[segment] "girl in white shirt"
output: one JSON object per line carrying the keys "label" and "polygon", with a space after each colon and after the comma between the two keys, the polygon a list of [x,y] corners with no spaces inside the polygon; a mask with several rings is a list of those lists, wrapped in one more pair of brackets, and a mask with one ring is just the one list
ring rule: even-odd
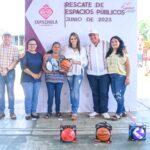
{"label": "girl in white shirt", "polygon": [[79,106],[80,87],[84,72],[84,68],[87,64],[87,59],[86,52],[85,48],[80,46],[80,41],[79,36],[75,33],[74,32],[70,34],[69,41],[69,45],[65,47],[64,54],[65,58],[70,59],[72,63],[72,66],[70,70],[67,74],[67,77],[70,90],[70,97],[72,113],[71,119],[74,120],[78,119],[77,118],[77,114]]}

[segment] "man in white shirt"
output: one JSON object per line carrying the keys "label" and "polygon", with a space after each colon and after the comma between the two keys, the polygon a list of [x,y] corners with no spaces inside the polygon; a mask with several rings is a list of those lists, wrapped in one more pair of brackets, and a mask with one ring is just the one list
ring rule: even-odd
{"label": "man in white shirt", "polygon": [[92,92],[94,108],[94,112],[90,113],[89,116],[90,117],[94,117],[100,114],[106,119],[110,119],[110,117],[108,113],[108,96],[110,81],[109,75],[107,74],[106,61],[105,56],[106,58],[106,53],[108,49],[109,43],[100,39],[99,36],[99,34],[97,30],[91,30],[89,34],[89,36],[91,43],[88,45],[86,51],[87,49],[88,62],[87,75]]}

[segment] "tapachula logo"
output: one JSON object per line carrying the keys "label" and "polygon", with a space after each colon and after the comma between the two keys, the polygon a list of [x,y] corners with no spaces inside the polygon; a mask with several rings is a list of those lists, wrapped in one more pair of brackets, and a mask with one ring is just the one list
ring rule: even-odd
{"label": "tapachula logo", "polygon": [[46,4],[39,10],[39,14],[45,19],[47,19],[53,14],[53,10]]}
{"label": "tapachula logo", "polygon": [[39,20],[35,20],[35,24],[37,25],[44,26],[50,26],[56,24],[58,24],[58,21],[53,19],[48,20],[50,19],[49,18],[53,13],[52,7],[51,9],[48,4],[47,4],[43,5],[43,6],[39,11],[39,13],[43,19]]}

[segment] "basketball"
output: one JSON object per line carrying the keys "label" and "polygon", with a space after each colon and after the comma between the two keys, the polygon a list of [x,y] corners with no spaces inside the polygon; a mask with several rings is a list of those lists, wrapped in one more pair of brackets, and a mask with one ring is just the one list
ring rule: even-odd
{"label": "basketball", "polygon": [[110,137],[111,137],[111,133],[110,133],[109,129],[102,127],[103,128],[99,128],[96,132],[96,135],[97,139],[103,142],[105,142],[109,141]]}
{"label": "basketball", "polygon": [[60,63],[61,70],[62,69],[66,71],[69,71],[72,64],[70,61],[71,60],[65,59],[63,59]]}
{"label": "basketball", "polygon": [[69,128],[65,128],[61,133],[61,137],[62,141],[70,142],[75,140],[76,136],[75,131],[73,129]]}

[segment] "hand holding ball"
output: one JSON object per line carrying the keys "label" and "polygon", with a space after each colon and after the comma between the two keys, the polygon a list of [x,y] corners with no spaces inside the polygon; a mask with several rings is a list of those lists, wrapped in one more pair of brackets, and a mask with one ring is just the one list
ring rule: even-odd
{"label": "hand holding ball", "polygon": [[72,64],[71,60],[67,59],[63,59],[60,63],[60,68],[65,71],[68,72],[70,69],[72,65]]}

